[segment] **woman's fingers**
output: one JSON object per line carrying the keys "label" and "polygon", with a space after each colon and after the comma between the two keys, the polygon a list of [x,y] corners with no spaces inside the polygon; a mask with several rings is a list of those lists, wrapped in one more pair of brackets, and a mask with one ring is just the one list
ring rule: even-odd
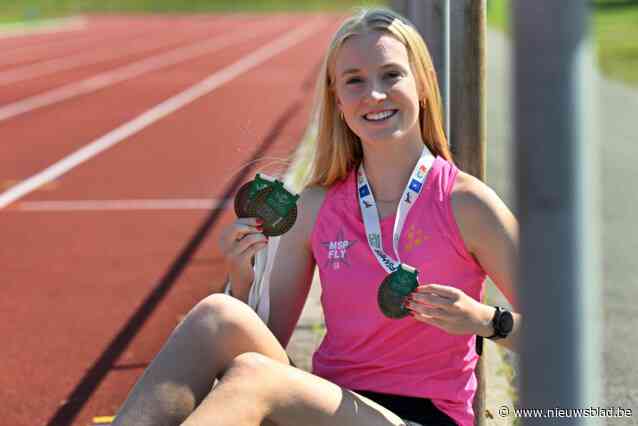
{"label": "woman's fingers", "polygon": [[233,226],[232,231],[229,236],[231,239],[230,243],[232,244],[233,240],[236,241],[241,241],[245,237],[250,234],[256,233],[260,233],[263,231],[262,227],[262,223],[261,219],[255,218],[240,218],[235,222]]}
{"label": "woman's fingers", "polygon": [[244,252],[256,245],[260,245],[263,247],[256,247],[255,249],[263,248],[266,244],[269,239],[260,232],[258,232],[245,234],[239,241],[237,241],[233,244],[228,254],[233,257],[243,257]]}
{"label": "woman's fingers", "polygon": [[253,244],[249,246],[242,252],[238,254],[238,263],[243,264],[247,264],[251,263],[252,259],[258,252],[267,247],[267,240],[265,241],[260,241]]}
{"label": "woman's fingers", "polygon": [[238,242],[242,241],[247,236],[251,234],[257,234],[262,232],[262,220],[258,218],[239,218],[231,225],[223,231],[219,241],[220,248],[225,255],[230,255],[231,252],[235,251]]}

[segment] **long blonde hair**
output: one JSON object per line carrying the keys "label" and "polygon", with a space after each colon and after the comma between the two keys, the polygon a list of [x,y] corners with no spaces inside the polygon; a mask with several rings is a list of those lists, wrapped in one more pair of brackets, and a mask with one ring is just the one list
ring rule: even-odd
{"label": "long blonde hair", "polygon": [[335,75],[336,57],[340,48],[349,37],[365,34],[372,31],[385,31],[405,45],[416,81],[418,87],[422,88],[419,101],[419,121],[424,142],[435,156],[439,155],[449,161],[453,161],[444,130],[441,101],[436,75],[430,55],[424,41],[416,29],[407,19],[388,9],[376,8],[362,10],[345,21],[336,32],[330,44],[321,68],[316,88],[314,113],[318,123],[315,150],[307,186],[317,186],[327,187],[345,178],[352,169],[362,162],[363,152],[360,140],[340,117],[336,104],[335,91]]}

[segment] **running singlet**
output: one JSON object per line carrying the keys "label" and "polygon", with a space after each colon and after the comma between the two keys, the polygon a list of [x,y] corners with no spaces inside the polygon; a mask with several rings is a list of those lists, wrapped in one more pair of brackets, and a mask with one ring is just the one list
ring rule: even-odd
{"label": "running singlet", "polygon": [[[325,336],[313,357],[313,373],[346,388],[430,399],[435,406],[463,426],[473,426],[473,400],[477,385],[474,369],[478,360],[474,335],[453,336],[436,327],[418,321],[411,316],[397,320],[386,318],[377,305],[377,289],[386,275],[368,245],[357,196],[356,173],[353,169],[345,180],[336,184],[327,192],[312,232],[312,249],[320,274],[322,290],[321,298],[327,329]],[[451,208],[450,194],[459,169],[441,157],[436,157],[418,198],[408,214],[398,246],[401,261],[418,269],[419,284],[435,283],[457,287],[476,300],[481,300],[486,274],[465,247]],[[382,244],[387,253],[392,253],[392,234],[395,216],[381,218]]]}

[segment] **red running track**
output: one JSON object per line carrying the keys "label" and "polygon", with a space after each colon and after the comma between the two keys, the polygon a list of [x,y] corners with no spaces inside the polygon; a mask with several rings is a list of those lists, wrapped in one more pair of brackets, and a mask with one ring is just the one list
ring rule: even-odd
{"label": "red running track", "polygon": [[[148,29],[170,45],[170,35],[183,41],[185,32],[196,38],[243,28],[247,31],[263,30],[263,34],[206,55],[169,66],[103,89],[0,121],[0,194],[75,151],[279,37],[316,20],[318,25],[307,38],[188,104],[0,210],[0,287],[4,295],[0,300],[0,366],[0,424],[20,426],[45,425],[89,425],[94,416],[113,415],[130,388],[180,319],[196,302],[221,286],[224,274],[223,261],[215,245],[220,230],[235,217],[231,210],[194,208],[110,209],[95,201],[89,211],[67,204],[65,210],[47,210],[34,203],[48,201],[86,201],[131,200],[209,200],[212,207],[216,200],[231,198],[239,185],[253,176],[257,169],[241,167],[256,157],[289,158],[301,139],[309,119],[314,85],[321,57],[341,17],[334,15],[274,15],[262,16],[221,15],[210,17],[157,18]],[[121,43],[122,31],[145,32],[146,18],[117,18],[91,18],[86,31],[12,40],[16,46],[58,45],[78,39],[95,41],[97,47]],[[50,86],[81,77],[75,70],[51,77]],[[27,80],[13,89],[12,98],[33,93]],[[108,62],[92,66],[88,74],[101,72],[115,66]],[[48,58],[34,50],[34,61]],[[45,78],[33,81],[40,89]],[[60,50],[51,51],[51,57],[58,57]]]}

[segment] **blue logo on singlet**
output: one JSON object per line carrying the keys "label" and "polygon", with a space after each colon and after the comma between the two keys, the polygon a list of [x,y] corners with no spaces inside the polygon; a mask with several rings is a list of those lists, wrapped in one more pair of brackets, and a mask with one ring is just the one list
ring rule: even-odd
{"label": "blue logo on singlet", "polygon": [[420,182],[415,179],[412,179],[412,180],[409,187],[412,190],[418,193],[419,192],[420,192],[422,185]]}
{"label": "blue logo on singlet", "polygon": [[363,198],[371,194],[370,193],[369,186],[365,185],[359,188],[359,192],[360,198]]}

